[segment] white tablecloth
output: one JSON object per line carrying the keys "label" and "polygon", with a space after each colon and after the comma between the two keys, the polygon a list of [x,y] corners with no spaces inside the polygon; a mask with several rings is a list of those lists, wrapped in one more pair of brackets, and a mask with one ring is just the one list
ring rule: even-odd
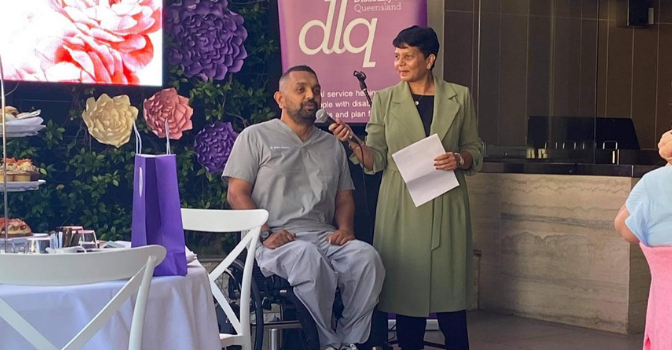
{"label": "white tablecloth", "polygon": [[[143,338],[143,349],[154,350],[220,350],[217,324],[213,301],[206,270],[196,260],[189,265],[187,277],[153,277],[147,307]],[[62,347],[84,327],[116,293],[122,288],[126,281],[109,282],[78,286],[58,287],[41,287],[0,285],[0,296],[58,348]],[[127,301],[116,315],[84,346],[85,350],[127,349],[134,303]],[[0,350],[35,349],[28,342],[4,321],[0,319]]]}

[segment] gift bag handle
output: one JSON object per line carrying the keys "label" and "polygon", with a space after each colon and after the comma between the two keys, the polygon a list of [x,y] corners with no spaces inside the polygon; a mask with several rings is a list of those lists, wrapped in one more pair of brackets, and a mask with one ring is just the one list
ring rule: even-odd
{"label": "gift bag handle", "polygon": [[[140,134],[135,123],[133,123],[133,129],[135,134],[136,142],[136,154],[142,154],[142,139]],[[165,121],[166,143],[166,154],[171,154],[170,144],[169,131],[170,133],[168,120]]]}
{"label": "gift bag handle", "polygon": [[168,118],[165,121],[165,125],[166,143],[166,154],[171,154],[170,143],[169,132],[170,134]]}
{"label": "gift bag handle", "polygon": [[137,128],[137,126],[135,122],[133,124],[133,128],[135,135],[136,142],[135,147],[136,145],[136,155],[142,154],[142,141],[141,136]]}

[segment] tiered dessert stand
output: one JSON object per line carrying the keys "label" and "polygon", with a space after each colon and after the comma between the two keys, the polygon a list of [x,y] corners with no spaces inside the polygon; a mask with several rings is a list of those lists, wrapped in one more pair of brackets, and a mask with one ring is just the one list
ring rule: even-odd
{"label": "tiered dessert stand", "polygon": [[35,135],[39,129],[44,128],[44,125],[24,126],[18,128],[10,127],[8,129],[5,116],[5,108],[6,104],[5,99],[4,78],[4,74],[1,56],[0,57],[0,114],[2,117],[2,125],[1,129],[2,133],[2,173],[3,175],[2,188],[4,204],[4,242],[3,249],[0,253],[8,253],[7,248],[9,245],[9,229],[8,206],[8,192],[13,192],[31,190],[35,190],[46,181],[43,180],[26,182],[7,182],[7,138],[12,137],[21,137]]}

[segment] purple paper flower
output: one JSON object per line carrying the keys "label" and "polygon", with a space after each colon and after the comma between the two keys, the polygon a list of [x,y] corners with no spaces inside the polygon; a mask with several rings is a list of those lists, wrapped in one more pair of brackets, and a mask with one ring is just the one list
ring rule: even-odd
{"label": "purple paper flower", "polygon": [[228,159],[234,143],[238,135],[233,129],[230,122],[222,122],[218,121],[200,130],[195,138],[194,148],[198,162],[211,173],[215,173],[223,171],[225,165]]}
{"label": "purple paper flower", "polygon": [[174,65],[179,64],[186,77],[200,76],[205,82],[210,78],[218,80],[224,79],[228,72],[234,73],[240,71],[247,54],[243,44],[248,35],[247,31],[243,26],[243,17],[229,10],[227,0],[182,0],[181,3],[171,5],[166,11],[166,25],[168,33],[176,45],[168,50],[168,62]]}

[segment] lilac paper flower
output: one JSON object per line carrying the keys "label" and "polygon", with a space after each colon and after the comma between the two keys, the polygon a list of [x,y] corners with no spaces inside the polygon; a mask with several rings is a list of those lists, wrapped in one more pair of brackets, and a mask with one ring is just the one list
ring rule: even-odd
{"label": "lilac paper flower", "polygon": [[166,11],[166,26],[169,34],[176,45],[168,50],[168,60],[171,65],[179,64],[186,77],[198,76],[205,81],[211,78],[218,80],[224,79],[228,72],[234,73],[240,71],[247,54],[243,44],[248,35],[247,31],[243,26],[243,17],[229,10],[227,0],[182,0],[181,3],[171,5]]}
{"label": "lilac paper flower", "polygon": [[228,159],[234,143],[238,135],[233,129],[230,122],[222,122],[218,121],[200,130],[195,138],[194,149],[198,162],[211,173],[215,173],[223,171],[225,165]]}

